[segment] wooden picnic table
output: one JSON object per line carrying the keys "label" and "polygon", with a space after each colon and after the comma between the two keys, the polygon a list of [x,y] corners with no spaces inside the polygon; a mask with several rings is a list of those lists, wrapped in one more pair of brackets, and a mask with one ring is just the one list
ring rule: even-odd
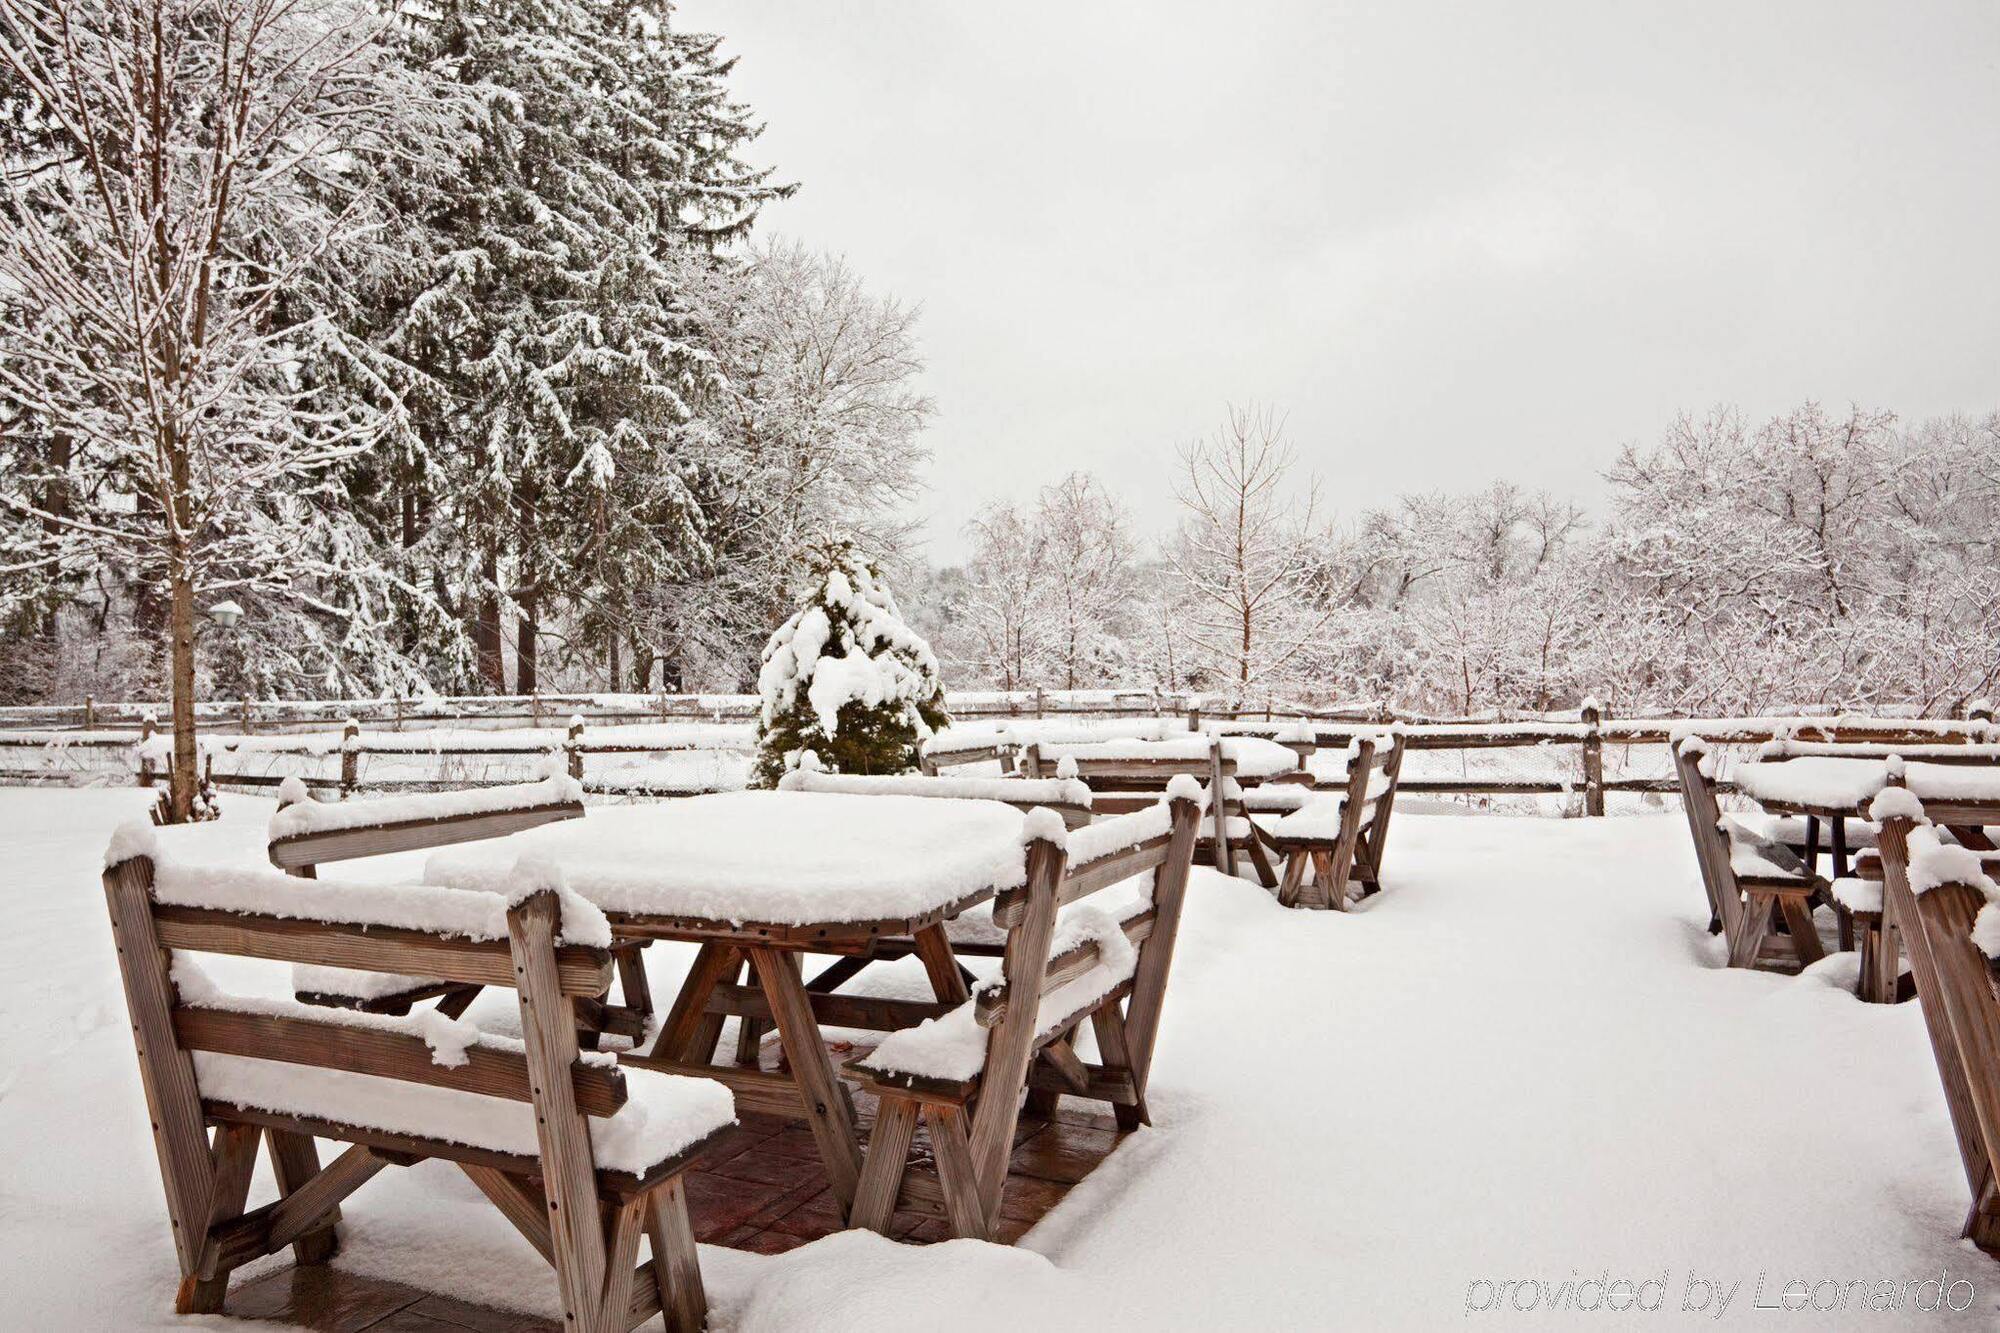
{"label": "wooden picnic table", "polygon": [[[595,811],[587,818],[439,851],[426,865],[425,882],[478,889],[504,883],[524,854],[559,866],[568,888],[605,911],[619,940],[678,940],[699,945],[696,958],[649,1051],[620,1058],[636,1067],[713,1077],[728,1085],[746,1109],[806,1119],[844,1214],[854,1201],[863,1156],[849,1092],[836,1074],[819,1030],[822,1025],[893,1031],[948,1012],[970,998],[965,976],[942,926],[946,920],[1026,881],[1023,812],[994,801],[780,791],[735,793]],[[934,990],[935,1002],[838,995],[832,989],[872,957],[908,952],[911,940]],[[713,1063],[723,1020],[775,1022],[790,1074]],[[842,955],[826,977],[807,985],[799,960],[807,953]],[[745,964],[756,984],[736,984]]]}
{"label": "wooden picnic table", "polygon": [[[1817,822],[1826,821],[1830,831],[1835,877],[1848,875],[1845,821],[1851,818],[1868,819],[1869,806],[1891,782],[1891,757],[1814,754],[1738,765],[1732,775],[1736,789],[1771,814],[1805,817],[1808,821],[1808,865],[1815,851]],[[1921,801],[1932,824],[1948,829],[1962,846],[1976,850],[1994,850],[1987,826],[2000,812],[2000,763],[1901,762],[1901,783]],[[1883,976],[1862,978],[1862,999],[1891,1003],[1896,997],[1898,931],[1893,896],[1885,895],[1881,907],[1881,931],[1885,949]]]}

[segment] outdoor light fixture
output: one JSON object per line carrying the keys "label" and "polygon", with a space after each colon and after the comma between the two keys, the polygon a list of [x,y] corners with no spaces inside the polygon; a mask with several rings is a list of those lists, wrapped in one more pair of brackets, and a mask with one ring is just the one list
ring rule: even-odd
{"label": "outdoor light fixture", "polygon": [[232,600],[225,600],[210,607],[207,613],[212,622],[225,630],[233,628],[244,614],[243,608]]}

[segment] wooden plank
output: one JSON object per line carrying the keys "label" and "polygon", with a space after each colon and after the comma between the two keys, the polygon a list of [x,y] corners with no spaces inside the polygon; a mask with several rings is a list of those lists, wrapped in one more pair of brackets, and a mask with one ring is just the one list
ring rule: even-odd
{"label": "wooden plank", "polygon": [[1087,1094],[1091,1086],[1091,1076],[1084,1063],[1076,1054],[1069,1040],[1064,1037],[1059,1037],[1041,1048],[1040,1057],[1056,1074],[1064,1086],[1063,1090],[1077,1094]]}
{"label": "wooden plank", "polygon": [[[926,1103],[921,1110],[929,1136],[949,1221],[956,1237],[984,1240],[989,1239],[989,1196],[996,1205],[1000,1191],[982,1181],[975,1167],[975,1148],[968,1145],[963,1109],[946,1104]],[[1002,1098],[994,1097],[983,1100],[982,1105]],[[1008,1116],[1010,1139],[1013,1116]],[[1004,1098],[1011,1106],[1012,1095]]]}
{"label": "wooden plank", "polygon": [[543,1258],[552,1265],[556,1263],[545,1199],[522,1178],[482,1165],[460,1162],[460,1169]]}
{"label": "wooden plank", "polygon": [[647,1229],[653,1252],[653,1268],[668,1333],[699,1333],[706,1321],[707,1304],[698,1259],[695,1236],[689,1218],[682,1179],[676,1176],[651,1193]]}
{"label": "wooden plank", "polygon": [[784,1074],[748,1068],[691,1063],[628,1054],[618,1057],[621,1065],[685,1076],[711,1078],[729,1088],[737,1103],[738,1110],[798,1119],[807,1118],[806,1103],[797,1083]]}
{"label": "wooden plank", "polygon": [[[176,906],[158,906],[154,913],[156,934],[164,947],[443,979],[485,985],[513,986],[516,978],[505,941],[477,941],[391,927],[322,922]],[[562,946],[554,958],[561,994],[594,996],[606,993],[613,976],[609,950]]]}
{"label": "wooden plank", "polygon": [[918,1113],[915,1099],[885,1095],[881,1100],[861,1172],[855,1202],[848,1221],[855,1227],[884,1232],[891,1218],[907,1165]]}
{"label": "wooden plank", "polygon": [[[808,992],[814,1016],[821,1025],[890,1032],[913,1026],[956,1009],[957,1003],[905,1000],[883,997]],[[761,987],[726,982],[713,988],[704,1008],[707,1014],[746,1017],[768,1023],[774,1019],[770,1003]],[[963,990],[963,979],[954,965],[950,974]],[[629,1057],[620,1057],[627,1064]]]}
{"label": "wooden plank", "polygon": [[1153,933],[1141,949],[1131,985],[1131,1001],[1126,1012],[1126,1026],[1131,1049],[1131,1067],[1141,1097],[1145,1092],[1190,868],[1199,812],[1193,801],[1173,802],[1173,834],[1168,857],[1155,873],[1153,908],[1156,919]]}
{"label": "wooden plank", "polygon": [[509,810],[488,811],[393,822],[364,827],[307,832],[274,839],[266,847],[271,865],[287,869],[501,837],[548,823],[583,817],[586,810],[580,802],[561,802]]}
{"label": "wooden plank", "polygon": [[860,1173],[861,1154],[849,1104],[828,1057],[800,975],[797,955],[761,947],[751,949],[751,958],[767,997],[794,1077],[800,1088],[811,1128],[836,1199],[844,1214],[853,1203]]}
{"label": "wooden plank", "polygon": [[[1060,986],[1085,974],[1102,959],[1100,943],[1092,938],[1050,958],[1045,970],[1039,995],[1045,996]],[[983,1027],[994,1027],[1007,1013],[1009,989],[1004,981],[982,991],[976,1002],[975,1020]],[[1152,933],[1158,916],[1152,908],[1122,922],[1122,932],[1135,946],[1144,942]]]}
{"label": "wooden plank", "polygon": [[[701,945],[649,1054],[655,1060],[708,1062],[714,1055],[715,1034],[720,1024],[709,1024],[706,1003],[711,991],[720,983],[732,977],[739,966],[739,954],[728,944],[709,942]],[[696,1040],[704,1031],[709,1033],[705,1048]]]}
{"label": "wooden plank", "polygon": [[184,1276],[193,1274],[198,1266],[208,1218],[213,1175],[200,1098],[190,1056],[176,1045],[171,1014],[177,1002],[170,977],[170,959],[156,933],[151,913],[152,861],[138,856],[106,869],[103,879],[117,957],[179,1265]]}
{"label": "wooden plank", "polygon": [[650,1203],[649,1195],[638,1195],[609,1208],[611,1215],[606,1231],[606,1263],[605,1286],[597,1302],[609,1320],[615,1313],[615,1321],[607,1324],[622,1333],[630,1327],[627,1317],[632,1310],[639,1238],[644,1229]]}
{"label": "wooden plank", "polygon": [[[438,1065],[429,1046],[420,1037],[307,1019],[184,1007],[174,1013],[175,1032],[183,1048],[337,1069],[523,1102],[532,1101],[526,1058],[519,1053],[474,1045],[465,1048],[463,1065]],[[577,1063],[571,1073],[577,1104],[588,1115],[609,1116],[626,1103],[625,1079],[616,1068]]]}
{"label": "wooden plank", "polygon": [[[1063,906],[1155,868],[1164,860],[1170,837],[1168,833],[1113,852],[1065,873],[1063,883],[1057,888],[1057,907]],[[1024,918],[1027,895],[1025,887],[1002,891],[995,898],[992,913],[994,924],[1002,929],[1010,929]],[[1146,809],[1158,802],[1148,802]]]}
{"label": "wooden plank", "polygon": [[[281,1130],[267,1130],[265,1143],[282,1201],[296,1195],[322,1173],[316,1146],[311,1138]],[[295,1259],[301,1266],[327,1262],[337,1250],[338,1238],[334,1228],[341,1216],[336,1203],[326,1208],[323,1220],[292,1243]]]}
{"label": "wooden plank", "polygon": [[[1925,914],[1909,885],[1907,840],[1913,822],[1898,817],[1882,821],[1878,839],[1884,871],[1884,920],[1908,923],[1902,934],[1916,981],[1917,995],[1940,1078],[1974,1208],[1967,1221],[1970,1226],[1980,1214],[1978,1204],[1992,1193],[2000,1176],[1994,1164],[1979,1107],[1968,1081],[1968,1065],[1954,1018],[1954,1004],[1948,993],[1960,986],[1944,958],[1945,928],[1955,918],[1964,924],[1954,948],[1972,948],[1967,932],[1984,899],[1980,891],[1960,886],[1940,886],[1923,895],[1927,899],[1943,894]],[[1991,981],[1983,977],[1990,1000]]]}
{"label": "wooden plank", "polygon": [[969,999],[969,989],[957,963],[950,941],[941,925],[932,925],[915,932],[913,944],[937,999],[946,1005],[955,1006]]}
{"label": "wooden plank", "polygon": [[[568,1328],[600,1333],[612,1327],[599,1303],[605,1282],[606,1258],[588,1124],[577,1105],[570,1072],[579,1057],[575,1014],[560,990],[553,945],[559,929],[560,901],[553,891],[540,891],[508,911],[510,945],[518,972],[521,1021],[533,1096],[544,1195],[547,1200],[556,1271]],[[624,1333],[620,1309],[616,1333]]]}
{"label": "wooden plank", "polygon": [[202,1246],[195,1273],[183,1275],[174,1308],[178,1314],[212,1314],[221,1311],[230,1269],[223,1264],[224,1248],[216,1231],[241,1217],[263,1131],[254,1126],[224,1125],[216,1128],[212,1154],[212,1186],[209,1196],[209,1212],[202,1228]]}
{"label": "wooden plank", "polygon": [[[1132,1072],[1129,1037],[1123,1012],[1117,1004],[1101,1005],[1092,1015],[1093,1030],[1103,1065],[1092,1072],[1094,1089],[1086,1095],[1103,1098],[1113,1104],[1116,1123],[1121,1130],[1136,1130],[1140,1124],[1151,1122],[1141,1089]],[[1123,1086],[1098,1087],[1100,1081],[1108,1085],[1115,1077]]]}
{"label": "wooden plank", "polygon": [[[985,1202],[998,1196],[1019,1112],[1019,1095],[1033,1057],[1037,1008],[1023,1003],[1006,1016],[989,1032],[987,1056],[982,1075],[982,1095],[971,1126],[969,1148],[983,1210]],[[1027,859],[1028,904],[1022,921],[1010,931],[1002,962],[1002,980],[1016,995],[1038,994],[1056,918],[1056,896],[1064,872],[1065,852],[1059,844],[1037,839],[1029,845]]]}
{"label": "wooden plank", "polygon": [[[357,1144],[297,1185],[280,1187],[284,1192],[279,1200],[211,1229],[211,1237],[219,1249],[219,1266],[225,1271],[292,1244],[297,1252],[298,1245],[322,1237],[331,1242],[339,1203],[388,1164],[384,1158]],[[267,1138],[311,1142],[287,1130],[267,1130]],[[332,1254],[315,1250],[323,1256],[309,1262],[322,1262]]]}

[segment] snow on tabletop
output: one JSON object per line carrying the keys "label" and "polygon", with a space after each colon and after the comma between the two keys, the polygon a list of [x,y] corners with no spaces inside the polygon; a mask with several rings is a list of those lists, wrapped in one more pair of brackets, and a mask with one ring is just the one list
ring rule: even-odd
{"label": "snow on tabletop", "polygon": [[1088,785],[1074,778],[1042,779],[908,775],[854,775],[807,771],[803,766],[780,779],[779,790],[864,795],[895,795],[994,800],[1016,805],[1038,803],[1074,805],[1089,808],[1093,795]]}
{"label": "snow on tabletop", "polygon": [[581,783],[565,774],[552,774],[537,782],[339,802],[321,802],[291,797],[281,788],[280,801],[293,800],[272,815],[268,833],[272,840],[314,833],[377,827],[419,821],[466,817],[557,804],[581,804],[584,795]]}
{"label": "snow on tabletop", "polygon": [[[983,1071],[989,1032],[977,1024],[975,999],[941,1016],[889,1034],[859,1065],[877,1072],[949,1081],[968,1081]],[[1035,1032],[1042,1036],[1105,995],[1134,973],[1137,951],[1123,933],[1118,916],[1095,903],[1074,903],[1066,912],[1076,940],[1095,939],[1101,951],[1099,961],[1085,973],[1041,997]]]}
{"label": "snow on tabletop", "polygon": [[459,888],[494,888],[523,851],[539,852],[561,866],[570,888],[608,911],[782,925],[909,918],[947,907],[983,891],[1014,887],[1026,882],[1022,812],[996,802],[790,791],[753,791],[598,810],[589,819],[550,824],[500,839],[441,849],[428,859],[425,882]]}
{"label": "snow on tabletop", "polygon": [[1881,790],[1886,781],[1886,769],[1881,761],[1823,757],[1805,757],[1776,762],[1751,762],[1737,765],[1732,776],[1739,791],[1759,801],[1774,801],[1813,807],[1857,808]]}
{"label": "snow on tabletop", "polygon": [[[153,899],[162,904],[344,924],[386,926],[478,940],[507,939],[507,910],[518,883],[515,859],[511,857],[491,882],[494,891],[472,892],[434,885],[396,885],[294,877],[273,869],[202,856],[202,845],[212,840],[201,824],[158,828],[134,821],[116,832],[106,853],[106,866],[143,854],[154,860]],[[612,940],[604,913],[574,894],[562,891],[562,944],[607,948]],[[548,876],[530,863],[518,870],[540,886]]]}

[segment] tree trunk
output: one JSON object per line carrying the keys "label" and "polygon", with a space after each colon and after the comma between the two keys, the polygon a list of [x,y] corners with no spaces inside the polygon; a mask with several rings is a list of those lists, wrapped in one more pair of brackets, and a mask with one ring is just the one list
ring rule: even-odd
{"label": "tree trunk", "polygon": [[479,673],[483,683],[494,693],[503,693],[505,689],[504,659],[501,630],[501,609],[498,594],[498,553],[489,539],[482,560],[482,584],[474,601],[474,619],[472,635]]}
{"label": "tree trunk", "polygon": [[654,657],[649,648],[642,644],[635,642],[633,646],[633,682],[637,691],[646,693],[651,687],[651,679]]}
{"label": "tree trunk", "polygon": [[169,543],[170,604],[169,623],[170,647],[170,694],[173,743],[169,780],[168,809],[170,823],[185,823],[192,820],[199,779],[195,719],[194,589],[191,563],[185,539],[175,536]]}
{"label": "tree trunk", "polygon": [[607,690],[616,693],[620,688],[622,672],[621,665],[621,646],[619,637],[614,630],[608,641],[608,659]]}
{"label": "tree trunk", "polygon": [[521,599],[521,611],[517,621],[516,658],[516,693],[526,695],[534,694],[538,688],[536,600],[532,594]]}

